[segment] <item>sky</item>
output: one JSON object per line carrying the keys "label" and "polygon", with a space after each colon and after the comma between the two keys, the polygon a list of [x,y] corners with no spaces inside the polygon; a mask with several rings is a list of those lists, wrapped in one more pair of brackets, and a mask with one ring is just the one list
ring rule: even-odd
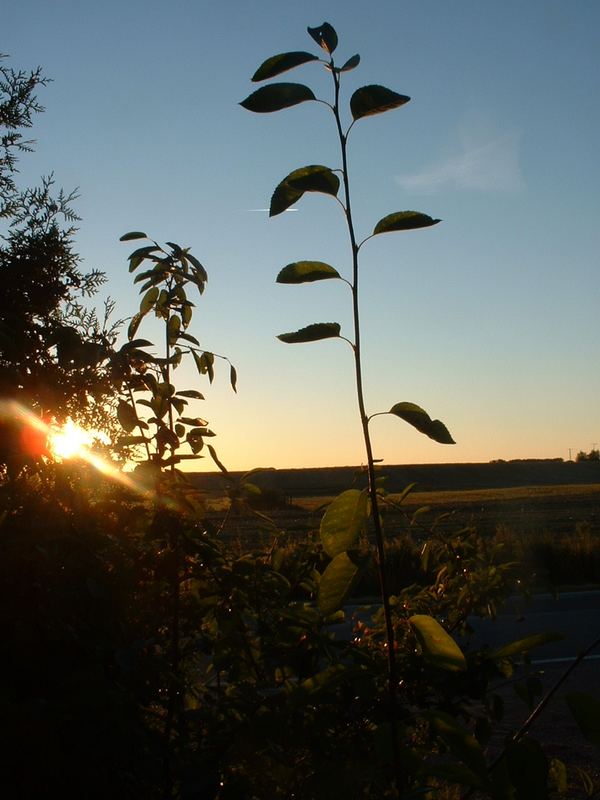
{"label": "sky", "polygon": [[[249,80],[262,61],[279,52],[302,50],[321,54],[305,30],[327,21],[338,31],[337,63],[359,52],[361,65],[343,76],[341,103],[349,123],[348,98],[360,86],[378,83],[412,98],[403,108],[356,122],[349,137],[349,173],[357,236],[365,238],[379,219],[393,211],[418,210],[443,221],[433,228],[374,237],[361,251],[361,312],[367,412],[387,411],[395,402],[412,401],[446,424],[457,444],[438,445],[396,418],[380,415],[371,424],[375,455],[386,463],[485,462],[495,459],[568,457],[600,443],[600,224],[600,103],[600,4],[595,0],[423,0],[415,4],[389,0],[248,1],[158,0],[22,0],[4,7],[0,49],[15,69],[41,68],[53,82],[38,93],[46,111],[34,121],[35,152],[20,159],[20,183],[30,186],[52,171],[59,186],[79,189],[77,249],[84,269],[102,269],[109,280],[96,300],[116,299],[116,317],[127,318],[137,311],[139,300],[126,266],[134,243],[119,243],[119,235],[134,229],[187,247],[206,267],[210,280],[189,328],[206,349],[227,355],[238,371],[238,393],[231,392],[226,365],[218,365],[213,386],[184,366],[175,374],[179,389],[197,388],[206,396],[196,411],[211,423],[219,456],[230,469],[358,465],[365,461],[355,394],[351,351],[342,340],[286,345],[275,337],[314,322],[337,321],[352,339],[349,287],[337,280],[291,287],[274,283],[280,268],[297,260],[323,260],[350,277],[350,252],[341,207],[328,196],[310,193],[296,204],[297,211],[269,219],[267,211],[273,189],[291,170],[310,164],[341,165],[333,118],[324,104],[311,102],[271,114],[253,114],[238,103],[258,87]],[[308,84],[320,99],[331,101],[330,78],[319,63],[310,63],[277,79]],[[151,321],[138,333],[153,340],[159,333]],[[196,469],[215,468],[207,458]]]}

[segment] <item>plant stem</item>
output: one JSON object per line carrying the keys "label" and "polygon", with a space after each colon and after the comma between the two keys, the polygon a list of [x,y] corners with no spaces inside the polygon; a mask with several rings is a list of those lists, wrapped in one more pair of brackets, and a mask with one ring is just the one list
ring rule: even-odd
{"label": "plant stem", "polygon": [[359,261],[358,256],[359,246],[356,240],[352,215],[347,153],[347,138],[343,131],[339,111],[339,97],[340,83],[339,74],[334,70],[332,59],[331,68],[335,90],[335,97],[333,109],[340,143],[342,158],[342,167],[345,201],[345,213],[352,253],[352,290],[354,341],[353,347],[357,398],[367,460],[368,487],[375,538],[377,556],[376,560],[386,629],[388,675],[389,717],[392,739],[392,749],[397,792],[401,789],[401,774],[398,747],[398,729],[396,715],[398,678],[395,654],[395,640],[389,595],[385,571],[385,550],[376,485],[374,461],[369,428],[369,419],[365,408],[362,373],[359,298]]}

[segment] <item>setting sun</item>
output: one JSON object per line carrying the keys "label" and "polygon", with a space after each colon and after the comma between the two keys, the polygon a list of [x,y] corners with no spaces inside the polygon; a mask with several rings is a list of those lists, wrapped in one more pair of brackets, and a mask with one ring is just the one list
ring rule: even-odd
{"label": "setting sun", "polygon": [[51,453],[56,457],[63,459],[78,457],[90,447],[96,439],[104,442],[108,442],[108,438],[104,433],[93,430],[85,430],[74,423],[69,419],[63,427],[51,430],[48,439],[48,446]]}

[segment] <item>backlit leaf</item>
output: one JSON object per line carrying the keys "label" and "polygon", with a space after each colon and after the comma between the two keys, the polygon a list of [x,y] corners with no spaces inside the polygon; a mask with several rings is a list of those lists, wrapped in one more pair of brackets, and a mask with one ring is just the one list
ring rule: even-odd
{"label": "backlit leaf", "polygon": [[124,430],[129,433],[135,428],[138,422],[135,410],[131,405],[123,400],[119,400],[117,408],[117,415],[119,422]]}
{"label": "backlit leaf", "polygon": [[268,113],[291,107],[303,102],[316,99],[314,94],[310,88],[302,84],[292,83],[277,83],[259,88],[239,104],[248,110],[259,113]]}
{"label": "backlit leaf", "polygon": [[328,616],[342,607],[359,577],[359,567],[346,552],[342,552],[331,561],[320,578],[317,596],[317,605],[320,611],[324,616]]}
{"label": "backlit leaf", "polygon": [[119,241],[123,242],[132,240],[148,238],[144,232],[137,231],[133,231],[125,234],[120,237]]}
{"label": "backlit leaf", "polygon": [[237,372],[234,366],[230,364],[230,383],[233,391],[237,393]]}
{"label": "backlit leaf", "polygon": [[443,444],[453,444],[455,443],[445,425],[439,420],[432,420],[427,412],[414,403],[406,402],[396,403],[391,409],[389,413],[402,419],[433,440]]}
{"label": "backlit leaf", "polygon": [[320,26],[314,28],[308,27],[307,30],[312,39],[323,49],[330,54],[334,52],[338,43],[338,38],[335,29],[329,23],[325,22]]}
{"label": "backlit leaf", "polygon": [[448,671],[463,671],[467,667],[464,655],[455,641],[433,617],[421,614],[410,617],[409,621],[421,648],[424,659],[433,666]]}
{"label": "backlit leaf", "polygon": [[169,318],[167,326],[168,340],[170,345],[175,344],[178,338],[180,330],[181,321],[178,315],[173,315]]}
{"label": "backlit leaf", "polygon": [[159,296],[159,291],[158,287],[151,287],[146,293],[141,300],[139,312],[142,316],[143,315],[147,314],[156,302]]}
{"label": "backlit leaf", "polygon": [[289,264],[280,271],[277,277],[276,282],[284,284],[298,284],[334,278],[340,278],[339,273],[332,267],[325,263],[317,261],[302,261]]}
{"label": "backlit leaf", "polygon": [[341,330],[339,323],[315,323],[294,332],[281,334],[276,338],[285,343],[298,343],[311,342],[329,338],[338,338]]}
{"label": "backlit leaf", "polygon": [[325,552],[332,558],[349,549],[355,544],[361,530],[365,527],[368,516],[368,498],[366,492],[355,489],[351,489],[343,492],[332,501],[322,518],[320,528],[320,537]]}
{"label": "backlit leaf", "polygon": [[352,96],[350,102],[350,108],[354,121],[364,117],[381,113],[400,107],[409,101],[410,97],[396,93],[396,92],[379,85],[369,85],[357,89]]}
{"label": "backlit leaf", "polygon": [[380,220],[374,228],[373,235],[390,232],[410,230],[433,226],[441,221],[440,219],[435,219],[423,213],[412,211],[403,211],[390,214]]}
{"label": "backlit leaf", "polygon": [[276,188],[271,199],[270,210],[271,217],[283,212],[300,199],[305,192],[318,192],[327,194],[336,197],[340,183],[338,176],[328,167],[321,165],[310,165],[295,170],[285,177]]}
{"label": "backlit leaf", "polygon": [[317,56],[303,51],[295,51],[275,55],[264,61],[254,74],[251,80],[254,82],[265,80],[276,76],[295,67],[311,61],[319,60]]}

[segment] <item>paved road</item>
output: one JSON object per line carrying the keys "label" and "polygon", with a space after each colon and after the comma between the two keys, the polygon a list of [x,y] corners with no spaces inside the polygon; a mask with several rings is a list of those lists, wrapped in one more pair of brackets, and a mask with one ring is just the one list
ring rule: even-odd
{"label": "paved road", "polygon": [[[537,633],[550,631],[563,634],[564,638],[560,641],[549,643],[534,650],[531,657],[537,662],[550,663],[554,660],[567,662],[575,658],[579,652],[600,636],[600,591],[565,593],[556,598],[551,595],[537,595],[528,602],[519,597],[510,598],[501,613],[493,621],[474,618],[470,621],[476,633],[474,644],[495,647]],[[357,605],[348,605],[346,609],[346,622],[332,628],[340,638],[350,638],[353,616],[366,621],[370,615]],[[600,661],[600,646],[587,658]],[[598,669],[600,685],[600,664]]]}

